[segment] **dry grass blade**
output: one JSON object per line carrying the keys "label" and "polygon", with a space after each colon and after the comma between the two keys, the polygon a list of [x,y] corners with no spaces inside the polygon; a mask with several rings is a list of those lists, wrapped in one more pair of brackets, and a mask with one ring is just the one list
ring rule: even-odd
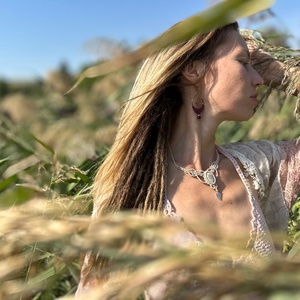
{"label": "dry grass blade", "polygon": [[[31,284],[39,284],[41,289],[47,285],[62,269],[66,269],[80,253],[88,251],[98,252],[115,262],[104,271],[109,275],[110,279],[105,285],[91,291],[86,299],[136,299],[146,288],[156,282],[160,278],[170,280],[174,283],[168,292],[171,299],[194,299],[203,293],[203,286],[213,287],[208,294],[209,299],[218,299],[222,296],[242,297],[251,291],[270,294],[278,290],[287,290],[293,293],[298,286],[300,275],[300,262],[296,259],[288,261],[277,256],[271,259],[255,259],[250,263],[243,261],[232,264],[237,258],[253,256],[249,251],[238,247],[229,246],[227,242],[214,241],[200,246],[182,247],[177,245],[176,241],[183,229],[181,224],[172,220],[156,215],[141,216],[134,213],[119,213],[112,216],[103,217],[92,223],[89,217],[66,215],[66,205],[41,199],[31,201],[25,204],[9,210],[0,211],[1,244],[0,256],[1,260],[0,265],[0,295],[5,295],[6,299],[18,299],[14,295],[30,293]],[[20,276],[19,271],[29,267],[33,264],[24,283],[16,281]],[[48,261],[47,269],[32,271],[44,258]]]}
{"label": "dry grass blade", "polygon": [[1,224],[2,225],[0,234],[2,235],[2,239],[7,243],[18,244],[29,244],[37,242],[48,242],[55,240],[62,239],[76,233],[87,229],[90,223],[88,218],[63,218],[56,220],[49,220],[48,218],[44,217],[33,216],[29,214],[23,216],[20,214],[16,214],[10,213],[11,217],[9,220],[2,221]]}
{"label": "dry grass blade", "polygon": [[25,169],[35,165],[40,162],[40,159],[34,155],[31,155],[23,159],[17,163],[9,167],[3,174],[3,178],[8,178],[24,170]]}
{"label": "dry grass blade", "polygon": [[37,291],[42,286],[38,285],[30,285],[30,286],[24,283],[24,281],[20,280],[9,280],[11,281],[6,281],[0,284],[0,299],[11,300],[26,300],[33,299],[34,295],[34,290]]}
{"label": "dry grass blade", "polygon": [[22,254],[12,255],[6,258],[0,262],[0,282],[2,282],[8,278],[6,277],[8,277],[19,270],[23,268],[24,265],[30,261],[30,257],[28,255],[24,255],[22,252]]}
{"label": "dry grass blade", "polygon": [[242,0],[226,0],[228,1],[223,1],[205,11],[199,13],[178,23],[162,34],[145,44],[135,51],[121,56],[113,60],[89,68],[79,75],[79,78],[69,92],[75,88],[86,78],[90,78],[99,77],[129,65],[140,61],[155,52],[163,49],[173,44],[182,42],[190,38],[197,33],[204,33],[227,24],[239,18],[246,17],[268,8],[275,2],[272,0],[250,0],[246,1]]}

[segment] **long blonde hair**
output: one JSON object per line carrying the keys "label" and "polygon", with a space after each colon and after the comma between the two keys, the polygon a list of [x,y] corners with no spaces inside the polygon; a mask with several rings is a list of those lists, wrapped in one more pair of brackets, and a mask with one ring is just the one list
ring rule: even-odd
{"label": "long blonde hair", "polygon": [[215,48],[223,42],[228,32],[232,30],[238,30],[238,23],[233,23],[207,33],[203,35],[197,35],[183,43],[171,46],[164,50],[149,57],[144,63],[140,70],[122,115],[115,141],[105,160],[97,173],[94,184],[94,215],[120,210],[137,209],[144,211],[162,210],[166,178],[168,141],[174,124],[182,104],[179,82],[181,72],[186,65],[195,60],[201,60],[206,67],[212,62]]}

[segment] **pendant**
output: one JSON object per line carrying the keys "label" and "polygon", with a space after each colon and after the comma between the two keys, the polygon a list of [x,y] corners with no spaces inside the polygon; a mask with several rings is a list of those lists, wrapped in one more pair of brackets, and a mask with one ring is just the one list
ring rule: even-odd
{"label": "pendant", "polygon": [[214,185],[215,185],[216,181],[216,178],[214,174],[210,171],[205,171],[203,176],[205,183],[206,183],[211,186]]}
{"label": "pendant", "polygon": [[216,198],[217,196],[218,200],[222,201],[222,195],[218,190],[216,193]]}
{"label": "pendant", "polygon": [[178,165],[177,164],[173,156],[172,151],[169,144],[170,153],[174,164],[174,165],[185,174],[186,174],[194,178],[207,185],[215,191],[217,199],[221,201],[222,201],[222,194],[219,192],[217,183],[218,171],[219,166],[220,158],[218,151],[216,151],[217,159],[210,165],[206,171],[199,170],[193,169],[187,169],[182,167]]}

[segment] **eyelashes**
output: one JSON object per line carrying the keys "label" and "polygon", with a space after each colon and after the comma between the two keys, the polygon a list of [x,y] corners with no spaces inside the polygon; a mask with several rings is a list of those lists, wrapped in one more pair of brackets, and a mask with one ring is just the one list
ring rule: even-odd
{"label": "eyelashes", "polygon": [[245,67],[251,64],[250,63],[250,62],[245,60],[237,60]]}

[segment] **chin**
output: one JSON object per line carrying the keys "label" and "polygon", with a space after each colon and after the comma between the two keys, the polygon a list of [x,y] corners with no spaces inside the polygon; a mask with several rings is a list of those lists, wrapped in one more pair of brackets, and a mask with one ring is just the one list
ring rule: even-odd
{"label": "chin", "polygon": [[253,116],[255,112],[252,109],[251,111],[243,112],[245,113],[240,113],[234,121],[238,121],[241,122],[250,120]]}
{"label": "chin", "polygon": [[228,121],[243,122],[250,120],[253,116],[253,112],[252,115],[247,115],[249,116],[243,115],[236,116],[228,120]]}
{"label": "chin", "polygon": [[227,114],[225,117],[224,121],[229,121],[242,122],[247,121],[252,118],[255,112],[251,109],[252,110],[246,109],[242,110],[244,111],[239,110],[237,113],[237,111],[233,114],[232,112]]}

